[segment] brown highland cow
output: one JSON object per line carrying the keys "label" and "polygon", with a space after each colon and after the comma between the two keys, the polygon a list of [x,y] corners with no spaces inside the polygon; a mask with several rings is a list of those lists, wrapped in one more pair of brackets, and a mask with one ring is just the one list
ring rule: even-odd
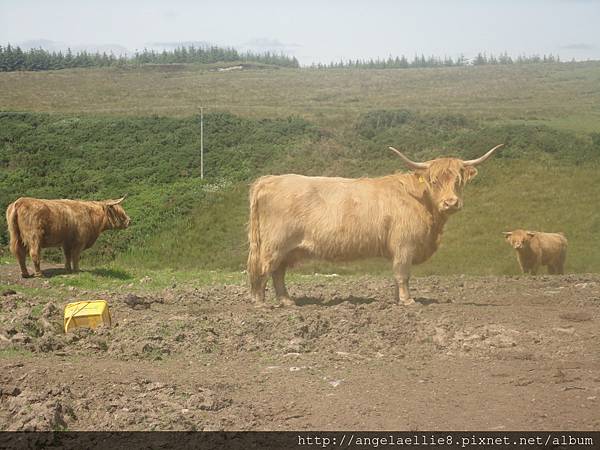
{"label": "brown highland cow", "polygon": [[129,227],[130,219],[120,204],[124,199],[100,201],[56,200],[48,200],[23,197],[10,204],[7,209],[6,215],[10,237],[10,250],[18,260],[23,278],[30,276],[26,264],[26,253],[29,252],[35,268],[35,276],[41,276],[40,260],[42,248],[55,247],[62,247],[65,255],[65,268],[67,272],[79,271],[79,259],[82,251],[92,246],[103,231],[110,229],[123,229]]}
{"label": "brown highland cow", "polygon": [[406,305],[414,303],[409,292],[410,266],[426,261],[437,250],[445,223],[451,215],[463,207],[463,188],[477,173],[476,167],[490,157],[500,144],[476,160],[441,158],[423,162],[413,162],[398,151],[392,148],[413,172],[395,174],[377,178],[364,178],[356,179],[302,176],[298,175],[264,176],[255,181],[250,191],[249,250],[247,269],[253,298],[259,306],[264,303],[267,278],[272,277],[276,298],[284,304],[292,303],[284,283],[285,270],[302,259],[315,257],[330,260],[350,260],[369,257],[384,257],[392,260],[396,283],[396,298]]}
{"label": "brown highland cow", "polygon": [[567,248],[567,240],[563,233],[547,233],[536,231],[529,231],[519,229],[503,233],[507,241],[516,251],[519,264],[523,273],[537,274],[540,266],[543,265],[548,266],[548,274],[563,274]]}

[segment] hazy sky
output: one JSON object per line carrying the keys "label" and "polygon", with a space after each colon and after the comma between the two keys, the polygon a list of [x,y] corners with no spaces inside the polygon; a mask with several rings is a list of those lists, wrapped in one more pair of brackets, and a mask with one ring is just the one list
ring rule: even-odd
{"label": "hazy sky", "polygon": [[130,1],[101,0],[0,0],[0,45],[10,44],[41,46],[51,49],[69,46],[74,49],[88,48],[112,49],[116,52],[181,42],[204,42],[241,49],[279,51],[296,56],[303,65],[349,59],[420,54],[455,57],[461,53],[470,58],[480,51],[497,54],[506,51],[512,55],[542,53],[559,54],[562,59],[600,59],[600,0],[437,0],[408,1],[376,0],[364,1],[344,0],[252,0],[246,1],[224,0],[199,1],[176,0],[163,1],[151,0]]}

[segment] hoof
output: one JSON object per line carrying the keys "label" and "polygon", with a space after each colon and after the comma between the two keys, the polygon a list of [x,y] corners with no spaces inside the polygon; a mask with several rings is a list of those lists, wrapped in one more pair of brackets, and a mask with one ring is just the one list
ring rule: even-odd
{"label": "hoof", "polygon": [[35,273],[33,276],[36,278],[41,278],[43,277],[43,273],[39,272],[40,273]]}
{"label": "hoof", "polygon": [[255,301],[253,304],[254,307],[260,309],[269,309],[269,305],[266,302],[262,301]]}
{"label": "hoof", "polygon": [[25,278],[31,278],[31,275],[28,273],[23,273],[21,274],[21,278],[27,279]]}
{"label": "hoof", "polygon": [[417,305],[417,304],[414,299],[410,298],[406,299],[402,299],[400,300],[400,304],[404,306],[413,306]]}
{"label": "hoof", "polygon": [[288,297],[283,297],[279,299],[281,306],[296,306],[296,302]]}

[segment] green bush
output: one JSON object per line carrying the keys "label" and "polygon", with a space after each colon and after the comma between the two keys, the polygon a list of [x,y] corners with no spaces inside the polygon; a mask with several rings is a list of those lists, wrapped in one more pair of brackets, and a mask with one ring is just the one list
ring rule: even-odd
{"label": "green bush", "polygon": [[[381,157],[381,151],[391,145],[417,160],[425,160],[443,156],[454,156],[467,159],[479,156],[485,151],[500,143],[504,143],[506,147],[497,153],[496,158],[545,160],[550,157],[559,160],[579,164],[600,158],[600,140],[595,134],[583,135],[542,125],[520,124],[499,124],[473,121],[460,114],[422,114],[401,110],[395,111],[375,111],[364,114],[359,119],[355,128],[360,140],[348,143],[360,149],[363,157]],[[394,153],[390,152],[385,158],[395,158]]]}

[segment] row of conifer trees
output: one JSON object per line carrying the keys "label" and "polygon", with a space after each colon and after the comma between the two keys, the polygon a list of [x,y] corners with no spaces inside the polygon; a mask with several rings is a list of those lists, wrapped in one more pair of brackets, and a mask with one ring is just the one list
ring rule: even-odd
{"label": "row of conifer trees", "polygon": [[[38,71],[82,67],[129,66],[130,65],[155,64],[199,63],[207,64],[221,62],[252,62],[278,66],[296,68],[300,67],[298,60],[294,57],[268,52],[262,53],[240,52],[232,48],[214,46],[206,47],[183,46],[170,50],[157,51],[145,49],[130,55],[121,55],[117,56],[112,53],[106,53],[81,51],[74,53],[69,49],[65,52],[48,51],[41,48],[22,50],[19,46],[0,46],[0,71]],[[364,60],[360,59],[310,65],[313,69],[348,68],[373,69],[400,68],[445,67],[471,65],[550,63],[561,62],[560,57],[553,55],[521,55],[513,58],[506,53],[496,56],[492,54],[480,53],[475,57],[470,59],[461,55],[457,58],[416,55],[410,60],[406,56]]]}
{"label": "row of conifer trees", "polygon": [[214,46],[208,47],[183,46],[170,50],[157,51],[145,49],[132,55],[121,55],[117,56],[112,53],[100,52],[93,53],[85,51],[73,52],[69,49],[65,52],[48,51],[41,48],[35,49],[23,50],[18,46],[8,45],[0,47],[0,71],[39,71],[83,67],[125,66],[130,65],[153,64],[200,63],[209,64],[219,62],[252,62],[287,67],[299,67],[298,59],[286,55],[267,52],[263,53],[239,52],[232,48],[226,48]]}
{"label": "row of conifer trees", "polygon": [[556,63],[561,61],[559,56],[549,55],[521,55],[513,58],[506,53],[496,56],[492,54],[480,53],[475,58],[467,58],[463,55],[456,58],[448,57],[441,58],[434,56],[425,57],[423,54],[416,55],[410,60],[406,56],[396,57],[390,57],[386,59],[361,59],[333,62],[326,64],[313,64],[311,68],[324,69],[349,68],[372,69],[401,68],[447,67],[455,66],[476,65],[501,64],[521,64],[544,63]]}

